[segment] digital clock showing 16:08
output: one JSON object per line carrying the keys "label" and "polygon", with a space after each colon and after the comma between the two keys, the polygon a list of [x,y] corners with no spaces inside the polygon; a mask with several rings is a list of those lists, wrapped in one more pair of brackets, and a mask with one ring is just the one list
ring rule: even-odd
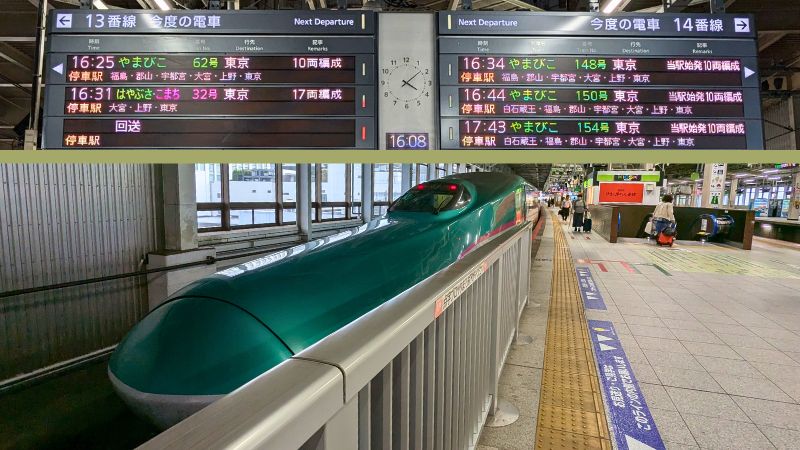
{"label": "digital clock showing 16:08", "polygon": [[429,149],[429,133],[386,133],[386,150],[399,150],[403,149],[412,150],[425,150]]}

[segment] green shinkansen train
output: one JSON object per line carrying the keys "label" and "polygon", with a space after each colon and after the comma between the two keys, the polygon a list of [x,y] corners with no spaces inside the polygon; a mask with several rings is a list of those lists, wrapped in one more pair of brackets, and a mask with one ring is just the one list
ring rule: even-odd
{"label": "green shinkansen train", "polygon": [[417,185],[394,202],[383,216],[358,228],[274,253],[219,272],[190,284],[152,311],[128,333],[111,357],[108,372],[115,390],[135,412],[165,429],[260,375],[452,263],[505,230],[523,222],[538,219],[538,207],[531,207],[528,197],[533,190],[521,177],[496,173],[471,173],[450,176]]}

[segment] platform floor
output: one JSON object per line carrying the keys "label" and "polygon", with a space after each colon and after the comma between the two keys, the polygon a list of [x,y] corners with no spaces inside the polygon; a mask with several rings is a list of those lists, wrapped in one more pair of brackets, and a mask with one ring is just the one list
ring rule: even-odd
{"label": "platform floor", "polygon": [[788,218],[780,217],[757,217],[754,219],[758,222],[770,223],[786,225],[795,226],[800,226],[800,221],[796,220],[789,220]]}
{"label": "platform floor", "polygon": [[[611,322],[645,402],[664,447],[653,441],[645,441],[654,448],[765,449],[796,449],[800,440],[800,250],[759,239],[751,252],[718,245],[681,243],[672,248],[659,248],[645,240],[610,244],[595,234],[574,233],[560,222],[575,268],[587,267],[603,298],[606,310],[585,309],[585,319]],[[508,399],[520,409],[520,420],[508,427],[483,429],[479,449],[570,448],[570,443],[536,436],[537,425],[552,419],[542,404],[553,401],[541,396],[546,387],[542,382],[543,369],[551,361],[544,356],[558,343],[547,335],[559,336],[558,330],[547,330],[549,304],[563,285],[552,288],[557,229],[545,227],[540,248],[534,260],[530,303],[523,316],[519,331],[533,337],[533,344],[513,345],[501,382],[500,397]],[[607,423],[615,448],[620,448],[614,439],[625,427],[614,423],[608,395],[604,395]],[[588,434],[579,421],[558,425],[577,434]]]}

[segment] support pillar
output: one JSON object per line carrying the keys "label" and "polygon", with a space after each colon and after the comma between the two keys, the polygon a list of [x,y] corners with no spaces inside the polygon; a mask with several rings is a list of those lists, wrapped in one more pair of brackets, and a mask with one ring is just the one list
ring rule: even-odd
{"label": "support pillar", "polygon": [[[215,256],[215,248],[198,248],[195,166],[191,164],[161,165],[162,180],[163,232],[164,249],[147,255],[147,269],[167,267],[206,260]],[[210,275],[216,271],[216,264],[194,266],[183,269],[160,272],[148,275],[148,302],[151,310],[162,303],[172,294],[197,279]]]}
{"label": "support pillar", "polygon": [[362,184],[361,188],[362,196],[362,221],[365,223],[370,221],[373,215],[373,200],[374,196],[373,175],[374,164],[362,164]]}
{"label": "support pillar", "polygon": [[404,193],[410,190],[413,182],[412,177],[412,164],[401,164],[401,192]]}
{"label": "support pillar", "polygon": [[725,188],[726,172],[727,164],[721,163],[707,163],[704,168],[703,185],[701,201],[701,207],[710,208],[717,208],[721,207]]}
{"label": "support pillar", "polygon": [[721,14],[725,13],[726,9],[725,0],[709,0],[710,5],[710,12],[713,14]]}
{"label": "support pillar", "polygon": [[702,188],[699,181],[695,181],[693,188],[690,204],[688,206],[694,207],[698,207],[702,206],[701,197],[701,192]]}
{"label": "support pillar", "polygon": [[733,176],[731,180],[729,195],[728,201],[727,205],[730,207],[734,207],[736,204],[737,191],[738,187],[739,178]]}
{"label": "support pillar", "polygon": [[312,239],[312,224],[313,214],[311,198],[311,164],[297,164],[296,183],[297,200],[296,205],[296,215],[298,232],[302,241],[307,242]]}
{"label": "support pillar", "polygon": [[795,221],[800,220],[800,170],[797,170],[792,177],[792,193],[790,199],[790,204],[788,212],[788,220],[793,220]]}
{"label": "support pillar", "polygon": [[197,212],[195,186],[195,168],[193,164],[182,164],[178,165],[162,165],[162,172],[164,220],[164,245],[166,250],[174,250],[178,251],[189,250],[197,248]]}

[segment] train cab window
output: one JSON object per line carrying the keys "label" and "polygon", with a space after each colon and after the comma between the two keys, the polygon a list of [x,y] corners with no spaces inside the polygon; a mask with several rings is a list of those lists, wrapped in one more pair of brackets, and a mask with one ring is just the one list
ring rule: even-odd
{"label": "train cab window", "polygon": [[391,212],[397,211],[414,212],[427,212],[437,214],[442,211],[455,210],[463,207],[468,204],[471,197],[468,191],[461,186],[456,184],[444,183],[428,183],[419,185],[407,192],[393,203],[389,210]]}
{"label": "train cab window", "polygon": [[459,209],[467,205],[471,199],[471,195],[469,193],[467,189],[462,189],[461,194],[454,204],[452,209]]}

